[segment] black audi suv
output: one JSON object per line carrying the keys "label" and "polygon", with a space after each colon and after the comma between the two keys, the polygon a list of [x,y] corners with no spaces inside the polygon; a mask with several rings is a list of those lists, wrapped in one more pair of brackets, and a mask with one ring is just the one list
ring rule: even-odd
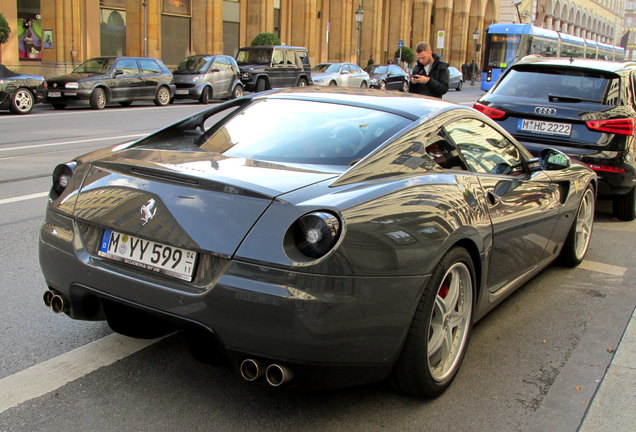
{"label": "black audi suv", "polygon": [[614,62],[582,59],[550,58],[528,56],[512,66],[490,91],[483,96],[475,103],[474,108],[494,119],[535,155],[547,147],[556,148],[585,163],[599,175],[599,197],[613,199],[613,215],[619,219],[632,221],[636,215],[635,189],[636,173],[634,129],[636,118],[634,87],[636,83],[636,63]]}

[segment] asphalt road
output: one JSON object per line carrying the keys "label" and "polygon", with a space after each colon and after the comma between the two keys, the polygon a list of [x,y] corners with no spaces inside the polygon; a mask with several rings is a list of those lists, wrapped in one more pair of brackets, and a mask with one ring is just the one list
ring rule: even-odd
{"label": "asphalt road", "polygon": [[[41,298],[46,286],[38,268],[37,242],[53,166],[101,146],[130,139],[167,125],[203,108],[199,104],[178,103],[164,108],[138,104],[125,108],[111,108],[98,112],[87,109],[54,110],[39,105],[30,116],[16,116],[0,112],[0,292],[0,431],[268,431],[291,430],[318,431],[490,431],[546,430],[576,431],[595,392],[635,306],[636,292],[633,264],[636,241],[636,223],[612,220],[607,203],[599,202],[594,233],[587,259],[576,270],[552,266],[528,283],[476,325],[463,366],[451,388],[437,400],[416,400],[395,392],[384,383],[322,392],[301,392],[247,384],[229,369],[197,363],[190,355],[181,335],[176,334],[157,341],[144,342],[113,335],[106,323],[73,321],[44,307]],[[482,93],[467,85],[462,92],[451,91],[445,98],[469,105]]]}

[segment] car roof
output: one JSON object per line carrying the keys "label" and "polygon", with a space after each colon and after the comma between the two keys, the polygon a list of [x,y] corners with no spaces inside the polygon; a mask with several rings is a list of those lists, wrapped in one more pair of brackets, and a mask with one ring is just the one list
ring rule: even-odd
{"label": "car roof", "polygon": [[289,99],[306,100],[362,107],[390,112],[414,120],[429,115],[452,109],[463,108],[472,112],[473,110],[450,101],[413,94],[358,88],[333,88],[312,86],[300,88],[289,88],[259,93],[251,96],[256,99]]}
{"label": "car roof", "polygon": [[627,70],[636,68],[636,62],[621,62],[592,59],[570,58],[563,57],[559,58],[553,57],[544,57],[535,55],[531,55],[523,58],[512,66],[512,68],[525,65],[558,66],[586,69],[593,69],[611,72],[617,72],[623,70]]}
{"label": "car roof", "polygon": [[307,50],[307,48],[303,47],[294,46],[280,45],[274,45],[276,46],[270,45],[266,45],[262,46],[254,46],[242,47],[238,49],[241,50],[250,50],[254,49],[273,48],[293,49],[300,50]]}

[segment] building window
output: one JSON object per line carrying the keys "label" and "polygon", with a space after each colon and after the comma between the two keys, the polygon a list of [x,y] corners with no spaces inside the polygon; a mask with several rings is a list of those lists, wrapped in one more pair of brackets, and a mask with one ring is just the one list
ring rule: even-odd
{"label": "building window", "polygon": [[[121,56],[126,55],[126,10],[100,8],[100,53],[104,56]],[[113,1],[109,2],[103,1],[102,4],[107,3],[119,3]]]}
{"label": "building window", "polygon": [[239,24],[240,18],[240,6],[238,1],[232,0],[225,0],[223,3],[223,54],[234,57],[238,51],[239,45],[239,32],[240,28]]}
{"label": "building window", "polygon": [[42,33],[40,7],[40,0],[17,0],[17,31],[19,56],[19,60],[36,61],[41,61],[42,41]]}
{"label": "building window", "polygon": [[178,65],[183,59],[189,55],[191,48],[191,13],[190,0],[163,0],[162,6],[161,29],[161,47],[162,59],[166,65]]}

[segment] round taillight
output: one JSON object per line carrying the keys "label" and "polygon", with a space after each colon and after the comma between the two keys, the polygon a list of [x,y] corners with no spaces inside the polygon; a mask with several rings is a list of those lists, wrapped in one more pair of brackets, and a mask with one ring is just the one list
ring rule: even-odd
{"label": "round taillight", "polygon": [[341,224],[337,217],[333,214],[326,212],[312,212],[303,216],[296,221],[294,229],[294,236],[297,246],[302,253],[313,258],[318,258],[323,256],[332,249],[337,241],[341,231]]}

